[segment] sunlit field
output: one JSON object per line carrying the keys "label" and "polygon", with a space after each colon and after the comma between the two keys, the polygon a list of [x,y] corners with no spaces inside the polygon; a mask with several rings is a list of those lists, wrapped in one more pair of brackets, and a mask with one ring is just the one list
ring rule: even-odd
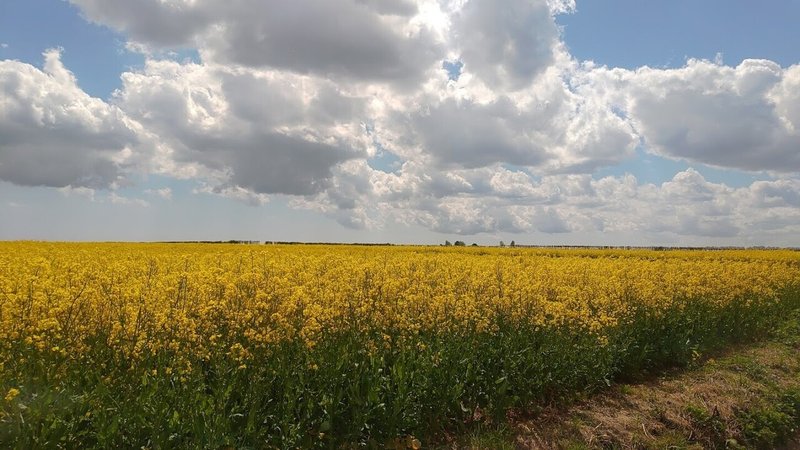
{"label": "sunlit field", "polygon": [[277,245],[2,243],[0,247],[0,424],[0,445],[21,447],[44,446],[115,448],[230,447],[277,448],[425,447],[444,433],[502,417],[513,408],[527,409],[567,401],[613,383],[664,368],[689,364],[712,350],[765,336],[791,310],[800,308],[800,251],[737,251],[563,250],[507,248],[393,247]]}

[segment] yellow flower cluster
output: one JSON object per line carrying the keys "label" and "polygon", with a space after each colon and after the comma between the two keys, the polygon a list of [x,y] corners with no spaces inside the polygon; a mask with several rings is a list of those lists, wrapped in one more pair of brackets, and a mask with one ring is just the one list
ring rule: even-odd
{"label": "yellow flower cluster", "polygon": [[268,351],[277,343],[300,340],[310,349],[329,336],[344,332],[375,333],[375,345],[385,345],[393,339],[412,339],[420,333],[492,333],[500,322],[528,326],[566,326],[597,335],[599,339],[638,309],[645,308],[652,314],[673,310],[700,298],[722,307],[735,300],[774,302],[783,289],[800,286],[800,252],[751,250],[743,251],[557,250],[553,249],[244,245],[158,244],[82,244],[18,242],[0,244],[0,356],[14,344],[71,358],[82,359],[90,342],[102,341],[130,359],[167,350],[176,355],[193,355],[184,364],[216,354],[227,354],[244,367],[253,351]]}
{"label": "yellow flower cluster", "polygon": [[4,398],[6,402],[10,402],[12,401],[18,396],[20,392],[19,390],[15,388],[10,388]]}

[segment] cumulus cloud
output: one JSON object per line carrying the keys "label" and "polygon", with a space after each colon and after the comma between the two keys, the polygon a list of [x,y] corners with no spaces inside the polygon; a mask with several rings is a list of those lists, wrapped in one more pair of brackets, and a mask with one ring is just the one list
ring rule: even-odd
{"label": "cumulus cloud", "polygon": [[525,172],[496,167],[445,172],[427,171],[422,167],[406,164],[398,173],[387,173],[354,161],[340,168],[336,176],[336,188],[321,193],[314,199],[305,200],[296,206],[320,211],[348,226],[352,217],[361,217],[357,225],[393,223],[422,226],[439,232],[469,235],[480,233],[627,233],[633,236],[647,235],[664,242],[693,237],[707,238],[715,242],[748,242],[778,232],[788,237],[800,219],[800,185],[795,179],[778,179],[770,181],[757,181],[748,186],[737,188],[707,181],[698,171],[691,169],[679,172],[670,180],[658,185],[641,183],[632,175],[596,178],[588,174],[533,176]]}
{"label": "cumulus cloud", "polygon": [[640,139],[630,122],[616,113],[613,105],[592,94],[589,87],[575,85],[571,80],[585,69],[564,58],[561,64],[551,66],[526,90],[515,92],[490,89],[483,81],[467,72],[456,81],[448,80],[446,74],[423,88],[416,97],[385,101],[392,109],[375,118],[375,134],[383,147],[406,159],[427,159],[443,168],[479,168],[499,163],[529,167],[541,173],[566,172],[590,172],[600,167],[612,165],[631,157]]}
{"label": "cumulus cloud", "polygon": [[423,74],[440,60],[443,49],[433,32],[419,19],[409,26],[409,19],[418,13],[417,3],[406,0],[361,0],[357,1],[297,0],[291,2],[252,0],[223,1],[219,0],[72,0],[90,19],[116,28],[126,33],[134,40],[157,46],[199,48],[207,60],[248,66],[285,69],[299,73],[384,81],[421,80]]}
{"label": "cumulus cloud", "polygon": [[149,195],[157,196],[163,199],[168,200],[172,200],[172,190],[168,186],[164,188],[154,189],[146,189],[144,192]]}
{"label": "cumulus cloud", "polygon": [[[461,2],[359,1],[327,2],[304,0],[291,5],[241,1],[223,6],[211,0],[153,2],[142,0],[142,12],[154,8],[165,9],[164,16],[194,24],[178,27],[185,45],[197,45],[204,61],[199,64],[149,60],[143,71],[123,74],[123,86],[115,103],[167,143],[171,153],[161,164],[166,171],[182,170],[189,176],[208,170],[221,180],[256,192],[307,195],[325,189],[332,167],[348,159],[376,153],[375,143],[402,159],[436,164],[442,168],[479,168],[498,163],[532,167],[544,172],[587,172],[632,156],[637,139],[630,126],[607,106],[590,98],[569,85],[576,67],[562,50],[553,14],[575,8],[571,2],[509,0],[503,9],[483,0]],[[89,17],[127,31],[133,38],[172,46],[176,41],[149,28],[148,20],[131,12],[110,2],[75,0]],[[464,60],[463,74],[458,81],[449,80],[440,63],[446,55]],[[375,80],[419,79],[419,83],[401,87],[374,85]],[[425,58],[405,54],[406,43],[414,52],[427,48]],[[391,61],[387,57],[413,67],[414,76]],[[369,143],[363,132],[371,124]],[[397,72],[380,74],[372,70]]]}
{"label": "cumulus cloud", "polygon": [[529,128],[520,120],[513,120],[519,116],[513,104],[502,99],[487,105],[482,105],[467,101],[459,104],[451,98],[441,104],[416,113],[412,115],[411,129],[419,136],[422,146],[443,165],[457,165],[469,168],[480,167],[499,162],[529,166],[538,165],[548,159],[547,151],[528,134]]}
{"label": "cumulus cloud", "polygon": [[140,0],[136,1],[114,0],[76,0],[71,2],[79,7],[85,16],[92,21],[111,26],[124,32],[134,40],[145,41],[160,46],[189,46],[194,36],[202,31],[214,22],[213,17],[209,15],[210,11],[206,11],[198,7],[197,3],[191,0]]}
{"label": "cumulus cloud", "polygon": [[124,73],[122,90],[117,92],[114,101],[123,110],[159,136],[169,150],[169,157],[160,168],[161,172],[177,176],[200,177],[216,180],[216,185],[243,188],[258,194],[282,194],[303,195],[316,193],[325,187],[333,166],[343,161],[366,154],[365,142],[366,137],[358,117],[363,105],[363,99],[347,95],[328,82],[279,72],[232,69],[222,66],[164,61],[148,61],[143,71]]}
{"label": "cumulus cloud", "polygon": [[128,119],[120,109],[88,95],[78,87],[74,75],[64,67],[60,59],[60,50],[52,49],[44,52],[45,62],[43,69],[13,60],[0,61],[0,179],[20,185],[32,186],[105,188],[124,181],[124,169],[131,161],[133,150],[139,143],[137,125]]}
{"label": "cumulus cloud", "polygon": [[196,194],[204,194],[215,195],[242,202],[251,206],[262,206],[269,203],[269,196],[265,194],[261,194],[238,186],[222,185],[211,185],[204,183],[200,186],[192,191]]}
{"label": "cumulus cloud", "polygon": [[94,202],[95,198],[96,191],[93,189],[85,187],[78,187],[66,186],[61,188],[58,188],[58,190],[62,195],[67,196],[73,196],[82,197]]}
{"label": "cumulus cloud", "polygon": [[500,7],[495,0],[468,0],[453,16],[453,39],[465,69],[477,75],[490,85],[499,85],[513,90],[517,90],[528,86],[537,75],[549,67],[555,60],[554,52],[559,40],[559,31],[551,15],[551,8],[545,0],[506,0]]}
{"label": "cumulus cloud", "polygon": [[774,181],[758,181],[753,183],[749,192],[750,196],[749,200],[755,205],[759,207],[785,207],[800,208],[800,180],[796,179],[781,179]]}
{"label": "cumulus cloud", "polygon": [[800,65],[783,69],[774,62],[763,60],[746,60],[735,67],[723,66],[709,61],[691,60],[682,68],[669,70],[645,68],[625,74],[625,93],[628,97],[628,112],[650,150],[666,156],[684,159],[722,167],[729,167],[752,171],[767,170],[782,172],[800,172],[800,76]]}
{"label": "cumulus cloud", "polygon": [[141,207],[149,207],[149,203],[145,200],[137,198],[133,198],[120,195],[113,191],[108,194],[108,201],[113,204],[124,205],[133,205]]}

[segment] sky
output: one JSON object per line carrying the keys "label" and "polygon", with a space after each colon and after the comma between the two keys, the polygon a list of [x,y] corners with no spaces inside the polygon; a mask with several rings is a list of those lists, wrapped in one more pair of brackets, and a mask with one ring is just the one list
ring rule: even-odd
{"label": "sky", "polygon": [[6,0],[0,3],[0,239],[110,241],[229,240],[440,244],[449,239],[494,246],[501,241],[538,245],[800,246],[800,26],[800,1],[776,0],[765,4],[744,0],[645,2],[634,0],[235,0]]}

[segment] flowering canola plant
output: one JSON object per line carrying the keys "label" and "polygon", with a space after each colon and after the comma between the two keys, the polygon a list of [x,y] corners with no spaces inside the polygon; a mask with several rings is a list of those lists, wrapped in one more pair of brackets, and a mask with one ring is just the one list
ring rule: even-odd
{"label": "flowering canola plant", "polygon": [[557,249],[185,244],[82,244],[17,242],[0,244],[0,389],[7,393],[0,418],[0,440],[19,443],[37,434],[50,433],[70,446],[192,446],[250,445],[269,448],[324,447],[343,442],[383,446],[396,437],[432,435],[444,428],[462,426],[478,410],[496,411],[564,398],[594,389],[620,376],[688,362],[710,349],[763,335],[787,312],[800,304],[800,252],[785,250],[743,250],[689,251]]}

